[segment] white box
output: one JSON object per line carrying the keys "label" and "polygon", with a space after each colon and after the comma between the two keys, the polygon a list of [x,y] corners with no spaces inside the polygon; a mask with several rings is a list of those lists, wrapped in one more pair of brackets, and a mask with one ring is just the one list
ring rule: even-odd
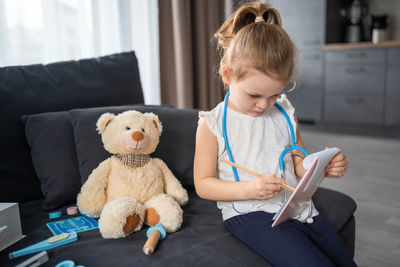
{"label": "white box", "polygon": [[0,251],[1,251],[19,240],[24,237],[22,233],[18,203],[0,203]]}

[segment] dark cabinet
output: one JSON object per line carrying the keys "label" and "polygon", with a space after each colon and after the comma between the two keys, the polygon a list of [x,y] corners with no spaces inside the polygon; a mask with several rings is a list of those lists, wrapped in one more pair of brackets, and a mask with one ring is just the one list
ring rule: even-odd
{"label": "dark cabinet", "polygon": [[383,120],[383,95],[359,94],[355,95],[347,94],[328,94],[325,99],[324,109],[325,121],[329,122],[344,123],[378,124],[382,124]]}
{"label": "dark cabinet", "polygon": [[296,114],[299,119],[305,121],[320,121],[321,119],[323,83],[322,84],[323,74],[323,55],[322,51],[318,51],[308,50],[299,55],[298,74],[296,78],[297,88],[288,93],[288,97],[293,103],[296,109]]}
{"label": "dark cabinet", "polygon": [[384,121],[385,125],[390,126],[400,126],[400,48],[388,48],[387,59],[386,87],[385,96],[385,107],[384,111],[385,115]]}
{"label": "dark cabinet", "polygon": [[326,51],[325,93],[324,102],[324,121],[329,122],[341,122],[383,125],[384,103],[385,75],[386,57],[386,49],[382,48],[367,49],[346,51]]}
{"label": "dark cabinet", "polygon": [[326,93],[329,94],[333,93],[356,94],[375,94],[383,95],[385,78],[385,64],[375,64],[371,65],[365,64],[355,65],[343,63],[337,64],[328,63],[326,67]]}

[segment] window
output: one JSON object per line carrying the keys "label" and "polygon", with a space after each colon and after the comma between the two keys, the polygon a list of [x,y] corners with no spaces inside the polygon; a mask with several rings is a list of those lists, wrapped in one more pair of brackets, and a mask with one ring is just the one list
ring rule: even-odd
{"label": "window", "polygon": [[117,0],[113,1],[103,0],[0,0],[0,66],[21,65],[69,60],[99,56],[126,51],[134,50],[138,59],[142,85],[146,104],[160,104],[158,20],[158,7],[157,0]]}

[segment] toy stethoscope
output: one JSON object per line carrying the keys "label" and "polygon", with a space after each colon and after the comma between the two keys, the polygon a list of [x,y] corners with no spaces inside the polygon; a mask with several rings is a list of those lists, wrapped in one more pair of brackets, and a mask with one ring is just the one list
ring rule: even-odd
{"label": "toy stethoscope", "polygon": [[[283,114],[287,121],[290,129],[291,141],[291,145],[283,150],[279,158],[279,168],[281,173],[281,177],[284,178],[284,157],[286,153],[292,150],[298,150],[302,152],[308,157],[308,153],[303,147],[296,146],[295,141],[295,135],[293,126],[288,115],[281,105],[275,102],[274,106]],[[230,161],[234,163],[234,159],[231,151],[228,139],[226,127],[226,120],[228,99],[231,93],[228,91],[224,99],[224,108],[222,122],[222,132],[225,143],[225,147]],[[250,211],[252,204],[252,200],[247,200],[243,201],[234,201],[232,205],[234,210],[239,213],[242,214],[248,213]],[[309,213],[307,217],[307,222],[312,224],[313,220],[310,216],[312,211],[312,205],[310,200],[309,207]],[[239,181],[239,178],[236,167],[232,166],[231,165],[236,183]]]}

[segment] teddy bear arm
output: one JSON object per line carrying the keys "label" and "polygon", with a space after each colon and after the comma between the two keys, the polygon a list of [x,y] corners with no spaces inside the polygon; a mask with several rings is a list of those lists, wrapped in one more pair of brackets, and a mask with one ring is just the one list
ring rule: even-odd
{"label": "teddy bear arm", "polygon": [[169,195],[175,199],[180,205],[182,205],[186,204],[188,200],[188,196],[187,192],[183,187],[180,182],[174,175],[165,163],[160,159],[155,159],[156,163],[159,167],[163,176],[164,188],[165,193]]}
{"label": "teddy bear arm", "polygon": [[111,169],[111,163],[109,159],[108,159],[99,164],[99,166],[92,171],[87,180],[82,187],[81,191],[78,195],[77,199],[77,203],[81,213],[88,215],[92,217],[99,217],[100,214],[106,202],[106,194],[105,190],[107,186],[108,181],[108,177]]}

